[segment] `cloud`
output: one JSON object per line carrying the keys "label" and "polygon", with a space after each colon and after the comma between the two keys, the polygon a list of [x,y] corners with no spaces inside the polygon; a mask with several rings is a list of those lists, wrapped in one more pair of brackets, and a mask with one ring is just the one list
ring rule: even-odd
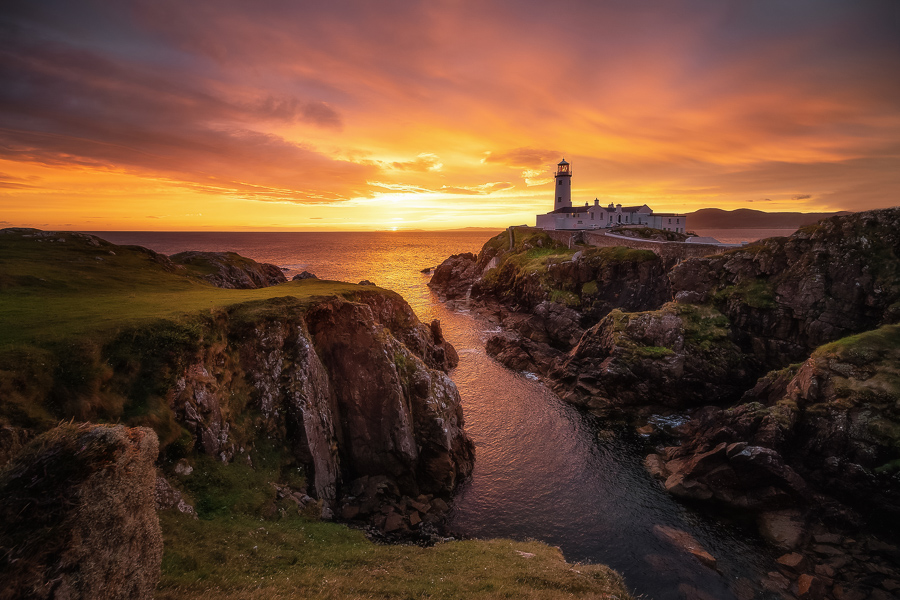
{"label": "cloud", "polygon": [[[890,3],[817,2],[672,0],[648,5],[574,0],[563,9],[538,1],[412,3],[400,0],[306,3],[263,0],[252,5],[236,0],[135,0],[125,3],[10,0],[0,19],[0,159],[59,167],[83,174],[125,172],[208,197],[291,203],[329,203],[401,193],[456,194],[475,197],[518,188],[523,195],[552,182],[552,167],[564,156],[574,165],[576,194],[674,198],[671,202],[760,201],[855,208],[896,203],[899,191],[896,139],[900,139],[900,59],[896,49],[896,8]],[[0,176],[5,197],[28,192],[27,185],[66,189],[65,180],[20,181]],[[509,208],[497,201],[481,206],[502,222]]]}
{"label": "cloud", "polygon": [[343,126],[342,119],[339,113],[325,102],[318,101],[302,101],[296,98],[277,98],[270,96],[258,102],[252,109],[260,116],[289,122],[298,120],[310,123],[326,129],[341,130]]}
{"label": "cloud", "polygon": [[509,182],[495,182],[474,186],[442,186],[440,191],[445,193],[471,195],[488,195],[494,192],[513,189],[515,185]]}
{"label": "cloud", "polygon": [[390,163],[390,167],[398,170],[421,171],[441,171],[443,164],[438,156],[430,153],[423,153],[418,155],[416,159],[412,161],[403,161]]}
{"label": "cloud", "polygon": [[562,153],[557,151],[529,148],[525,147],[496,153],[492,152],[487,152],[481,162],[506,165],[513,167],[523,167],[529,170],[527,172],[534,174],[534,170],[539,167],[546,167],[557,162],[562,159]]}

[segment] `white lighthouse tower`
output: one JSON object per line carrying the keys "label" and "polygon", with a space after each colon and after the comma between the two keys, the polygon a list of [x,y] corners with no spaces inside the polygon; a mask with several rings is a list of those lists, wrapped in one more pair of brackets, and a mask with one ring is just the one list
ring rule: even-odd
{"label": "white lighthouse tower", "polygon": [[564,208],[572,208],[571,195],[571,165],[563,159],[558,165],[557,171],[555,175],[555,197],[554,210]]}

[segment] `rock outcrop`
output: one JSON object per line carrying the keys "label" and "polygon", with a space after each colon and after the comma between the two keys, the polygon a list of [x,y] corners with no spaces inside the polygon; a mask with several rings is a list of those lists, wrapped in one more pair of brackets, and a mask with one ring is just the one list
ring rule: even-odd
{"label": "rock outcrop", "polygon": [[79,599],[151,599],[159,578],[162,553],[162,539],[155,506],[157,438],[151,429],[85,424],[63,425],[36,438],[0,472],[0,598]]}
{"label": "rock outcrop", "polygon": [[[216,334],[224,336],[222,342],[205,345],[193,354],[169,392],[167,402],[178,423],[182,423],[195,449],[224,461],[234,460],[262,434],[289,448],[311,477],[311,493],[323,501],[323,515],[333,516],[339,498],[348,492],[346,483],[362,476],[386,476],[406,495],[426,493],[448,496],[471,471],[474,447],[465,432],[459,394],[444,370],[456,363],[456,354],[441,336],[439,324],[421,325],[402,298],[387,292],[361,292],[357,302],[336,298],[319,302],[305,310],[284,298],[278,311],[246,322],[239,313],[225,314],[216,325]],[[245,398],[235,405],[236,392]]]}
{"label": "rock outcrop", "polygon": [[714,309],[669,303],[659,310],[628,314],[616,309],[583,335],[577,345],[566,355],[558,360],[549,374],[555,390],[567,401],[600,409],[637,409],[650,406],[680,408],[737,398],[754,379],[743,365],[743,356],[739,349],[729,338],[726,319]]}
{"label": "rock outcrop", "polygon": [[[847,505],[893,522],[900,518],[900,390],[896,377],[896,366],[900,361],[900,326],[892,325],[820,347],[805,363],[768,374],[744,396],[741,403],[728,409],[710,407],[700,412],[691,422],[684,445],[666,448],[660,456],[659,476],[666,476],[666,488],[678,496],[710,499],[752,510],[770,510],[794,507],[839,510],[833,503],[822,502],[815,494],[825,493]],[[839,511],[822,517],[854,519],[853,515]]]}
{"label": "rock outcrop", "polygon": [[431,288],[437,290],[447,299],[454,299],[465,298],[468,294],[471,286],[477,278],[478,274],[476,262],[478,257],[470,252],[453,255],[434,268],[434,272],[428,284]]}
{"label": "rock outcrop", "polygon": [[188,251],[173,255],[169,257],[173,263],[186,267],[190,271],[217,287],[229,289],[253,289],[275,285],[287,281],[283,271],[275,265],[267,263],[260,263],[233,252],[210,252]]}
{"label": "rock outcrop", "polygon": [[805,359],[813,349],[822,344],[850,334],[873,329],[884,323],[896,322],[900,314],[900,207],[833,217],[803,228],[788,238],[770,238],[724,254],[686,261],[672,270],[669,276],[677,302],[699,304],[711,302],[731,321],[735,342],[767,370]]}

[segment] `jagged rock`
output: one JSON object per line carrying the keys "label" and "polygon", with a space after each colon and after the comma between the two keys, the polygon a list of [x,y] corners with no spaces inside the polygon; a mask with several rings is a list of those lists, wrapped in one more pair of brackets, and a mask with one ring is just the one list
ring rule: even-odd
{"label": "jagged rock", "polygon": [[304,271],[298,274],[297,274],[292,277],[292,281],[297,281],[309,279],[318,279],[316,275],[308,271]]}
{"label": "jagged rock", "polygon": [[[726,319],[714,310],[668,304],[659,310],[639,313],[625,313],[615,310],[586,332],[577,344],[549,375],[555,382],[554,389],[564,397],[570,393],[587,397],[580,402],[600,408],[632,406],[661,405],[678,408],[708,403],[710,398],[724,399],[739,397],[745,386],[751,383],[740,350],[728,337]],[[594,375],[596,392],[583,393],[578,390],[579,376]]]}
{"label": "jagged rock", "polygon": [[696,295],[689,300],[700,303],[711,299],[733,324],[736,344],[767,368],[778,368],[803,358],[819,345],[852,333],[873,329],[883,323],[896,321],[897,303],[900,299],[900,278],[897,271],[900,255],[900,209],[892,208],[832,217],[801,229],[788,238],[770,238],[723,254],[686,260],[669,273],[676,299],[683,293]]}
{"label": "jagged rock", "polygon": [[794,509],[763,512],[758,517],[759,530],[765,539],[779,547],[787,549],[796,549],[802,542],[805,535],[805,524],[801,511]]}
{"label": "jagged rock", "polygon": [[176,254],[170,257],[173,263],[187,267],[196,271],[199,276],[218,287],[229,289],[252,289],[266,287],[285,282],[287,278],[278,266],[267,263],[260,263],[232,252],[207,252],[189,251]]}
{"label": "jagged rock", "polygon": [[192,515],[195,519],[197,516],[194,507],[185,501],[179,491],[172,487],[168,480],[161,475],[157,475],[155,491],[156,506],[158,510],[165,510],[174,508],[179,512]]}
{"label": "jagged rock", "polygon": [[314,306],[306,316],[314,344],[321,359],[327,366],[341,426],[338,435],[338,445],[347,458],[347,467],[358,475],[387,475],[412,495],[420,491],[450,493],[461,479],[471,472],[474,446],[463,430],[463,418],[458,391],[445,373],[427,369],[418,357],[397,341],[386,337],[368,306],[334,300]]}
{"label": "jagged rock", "polygon": [[155,508],[157,437],[151,429],[119,426],[82,424],[61,426],[38,437],[13,458],[0,475],[0,557],[0,598],[92,599],[96,598],[151,599],[159,577],[162,552],[162,538]]}
{"label": "jagged rock", "polygon": [[452,299],[465,298],[468,294],[472,284],[480,274],[477,268],[475,255],[471,253],[454,254],[434,269],[434,273],[427,286],[437,291],[446,299]]}
{"label": "jagged rock", "polygon": [[368,280],[361,280],[358,284],[358,285],[365,286],[374,286],[376,285],[372,282]]}

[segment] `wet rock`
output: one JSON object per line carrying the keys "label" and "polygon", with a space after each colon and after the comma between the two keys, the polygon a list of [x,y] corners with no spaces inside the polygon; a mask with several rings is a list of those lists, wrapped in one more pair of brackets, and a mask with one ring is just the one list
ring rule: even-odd
{"label": "wet rock", "polygon": [[784,567],[788,570],[795,573],[802,573],[808,568],[808,562],[804,556],[795,552],[780,556],[776,560],[776,562]]}
{"label": "wet rock", "polygon": [[757,519],[759,530],[765,539],[782,548],[791,549],[799,547],[804,538],[805,532],[805,521],[800,510],[780,510],[760,513]]}
{"label": "wet rock", "polygon": [[803,574],[798,578],[797,582],[799,598],[806,600],[820,600],[824,598],[827,590],[825,584],[818,578],[808,574]]}
{"label": "wet rock", "polygon": [[650,475],[656,478],[664,480],[668,478],[670,474],[666,466],[665,460],[661,455],[655,454],[649,454],[644,460],[643,462],[646,469]]}
{"label": "wet rock", "polygon": [[662,525],[655,525],[653,531],[658,537],[691,554],[701,563],[710,568],[715,569],[717,562],[715,558],[705,550],[699,542],[687,532],[666,526]]}

